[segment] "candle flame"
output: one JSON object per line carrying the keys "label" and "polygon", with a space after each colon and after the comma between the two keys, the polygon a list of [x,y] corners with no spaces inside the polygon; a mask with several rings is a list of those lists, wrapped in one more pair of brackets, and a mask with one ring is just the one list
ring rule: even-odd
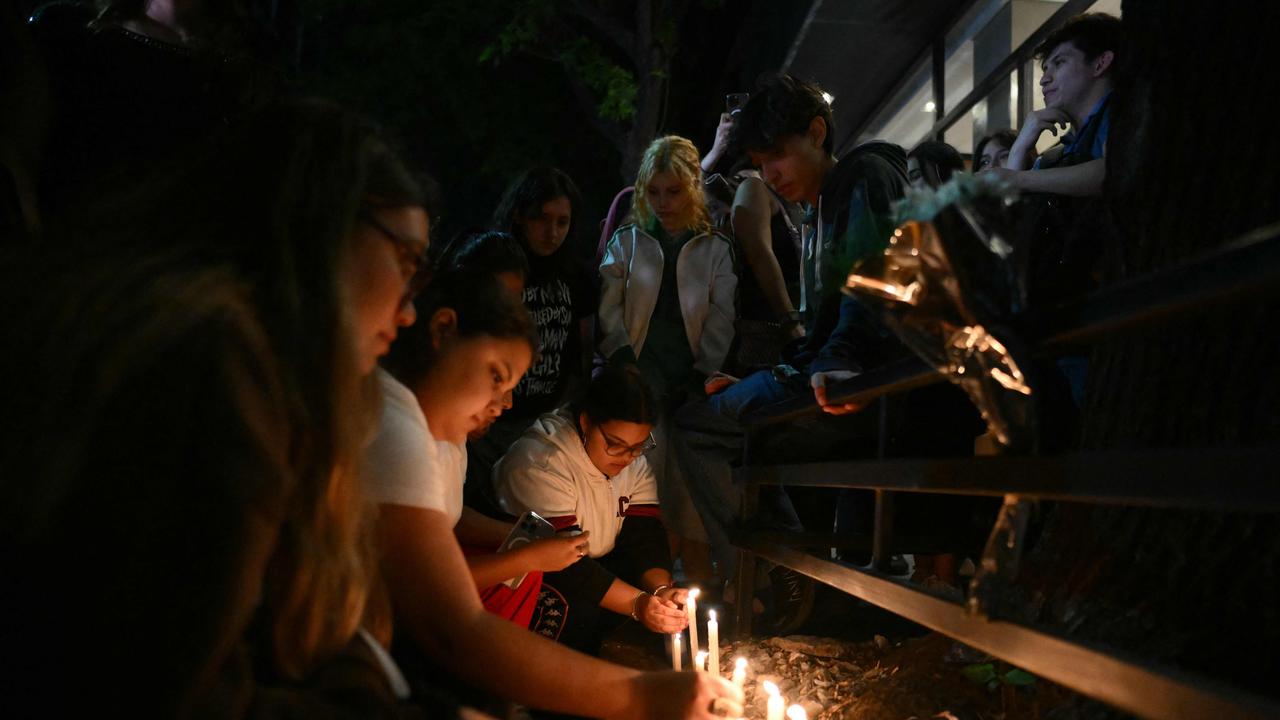
{"label": "candle flame", "polygon": [[688,593],[687,597],[691,600],[695,600],[700,594],[700,590],[697,588],[691,588]]}
{"label": "candle flame", "polygon": [[742,657],[738,657],[735,661],[735,668],[740,669],[745,671],[747,664],[747,660]]}
{"label": "candle flame", "polygon": [[792,704],[786,711],[786,717],[790,720],[808,720],[806,711],[799,705]]}
{"label": "candle flame", "polygon": [[780,692],[777,686],[772,681],[764,680],[761,684],[766,693],[771,696],[779,696]]}
{"label": "candle flame", "polygon": [[678,640],[682,638],[682,632],[676,632],[675,634],[675,638]]}
{"label": "candle flame", "polygon": [[700,669],[705,668],[705,663],[707,659],[708,655],[707,651],[699,651],[695,657],[695,666]]}
{"label": "candle flame", "polygon": [[713,610],[709,610],[709,621],[711,622],[715,622],[717,621],[716,612]]}

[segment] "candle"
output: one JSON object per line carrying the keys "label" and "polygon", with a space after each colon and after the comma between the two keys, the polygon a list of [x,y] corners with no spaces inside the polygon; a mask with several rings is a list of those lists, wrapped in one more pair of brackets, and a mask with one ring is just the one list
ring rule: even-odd
{"label": "candle", "polygon": [[767,720],[784,720],[784,713],[785,701],[781,696],[778,687],[772,682],[766,680],[762,682],[761,686],[769,696],[767,706]]}
{"label": "candle", "polygon": [[694,666],[695,664],[695,670],[700,671],[704,671],[707,669],[706,664],[708,653],[705,651],[699,651],[695,657]]}
{"label": "candle", "polygon": [[708,670],[716,676],[720,677],[720,668],[718,628],[718,624],[715,611],[711,610],[709,613],[709,619],[707,624],[708,646]]}
{"label": "candle", "polygon": [[678,632],[671,636],[671,643],[672,665],[674,671],[682,671],[682,634]]}
{"label": "candle", "polygon": [[794,704],[787,709],[786,714],[787,720],[808,720],[806,712],[802,706]]}
{"label": "candle", "polygon": [[735,668],[732,675],[732,683],[740,690],[744,690],[747,662],[746,658],[738,657],[735,662]]}
{"label": "candle", "polygon": [[697,605],[696,600],[701,591],[697,588],[693,588],[689,590],[686,600],[686,608],[687,614],[690,644],[690,654],[691,658],[695,656],[699,650],[699,646],[696,621],[696,615]]}

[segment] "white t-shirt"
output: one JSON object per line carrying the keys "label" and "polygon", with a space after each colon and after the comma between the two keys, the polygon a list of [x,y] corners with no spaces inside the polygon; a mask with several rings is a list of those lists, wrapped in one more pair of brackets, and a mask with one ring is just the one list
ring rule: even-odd
{"label": "white t-shirt", "polygon": [[383,369],[377,369],[377,375],[383,397],[379,426],[374,439],[364,454],[362,467],[367,495],[377,503],[402,505],[434,510],[444,513],[455,525],[461,516],[467,456],[464,445],[436,440],[431,433],[425,417],[413,393]]}
{"label": "white t-shirt", "polygon": [[531,509],[558,526],[576,524],[590,533],[589,555],[600,558],[611,551],[625,519],[632,505],[656,508],[658,499],[655,476],[644,456],[637,458],[614,478],[607,477],[596,468],[587,455],[576,426],[563,410],[541,415],[512,446],[495,467],[494,480],[500,502],[506,511],[516,516]]}

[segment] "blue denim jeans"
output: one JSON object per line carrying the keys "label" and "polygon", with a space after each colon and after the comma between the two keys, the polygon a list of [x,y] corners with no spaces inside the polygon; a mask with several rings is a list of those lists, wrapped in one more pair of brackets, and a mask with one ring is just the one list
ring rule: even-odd
{"label": "blue denim jeans", "polygon": [[[713,396],[688,403],[677,411],[674,418],[673,447],[687,480],[689,493],[707,531],[713,557],[726,579],[736,575],[737,553],[730,544],[729,533],[739,522],[744,495],[743,488],[733,480],[733,465],[741,461],[746,436],[741,418],[750,412],[795,396],[797,392],[781,384],[766,370],[746,377]],[[790,500],[781,487],[761,487],[756,528],[799,531],[804,529]]]}

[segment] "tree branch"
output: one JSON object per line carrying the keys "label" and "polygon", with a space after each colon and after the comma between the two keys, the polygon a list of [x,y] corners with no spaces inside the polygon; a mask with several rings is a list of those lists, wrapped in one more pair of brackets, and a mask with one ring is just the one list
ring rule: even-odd
{"label": "tree branch", "polygon": [[589,0],[573,0],[571,7],[572,12],[587,22],[604,36],[627,56],[637,68],[642,66],[641,58],[639,54],[641,50],[638,45],[638,34],[629,30],[616,20],[598,8]]}
{"label": "tree branch", "polygon": [[617,125],[600,117],[597,107],[598,103],[590,91],[573,68],[561,65],[565,70],[565,76],[575,97],[583,108],[592,125],[622,153],[625,148],[625,138],[621,128]]}

